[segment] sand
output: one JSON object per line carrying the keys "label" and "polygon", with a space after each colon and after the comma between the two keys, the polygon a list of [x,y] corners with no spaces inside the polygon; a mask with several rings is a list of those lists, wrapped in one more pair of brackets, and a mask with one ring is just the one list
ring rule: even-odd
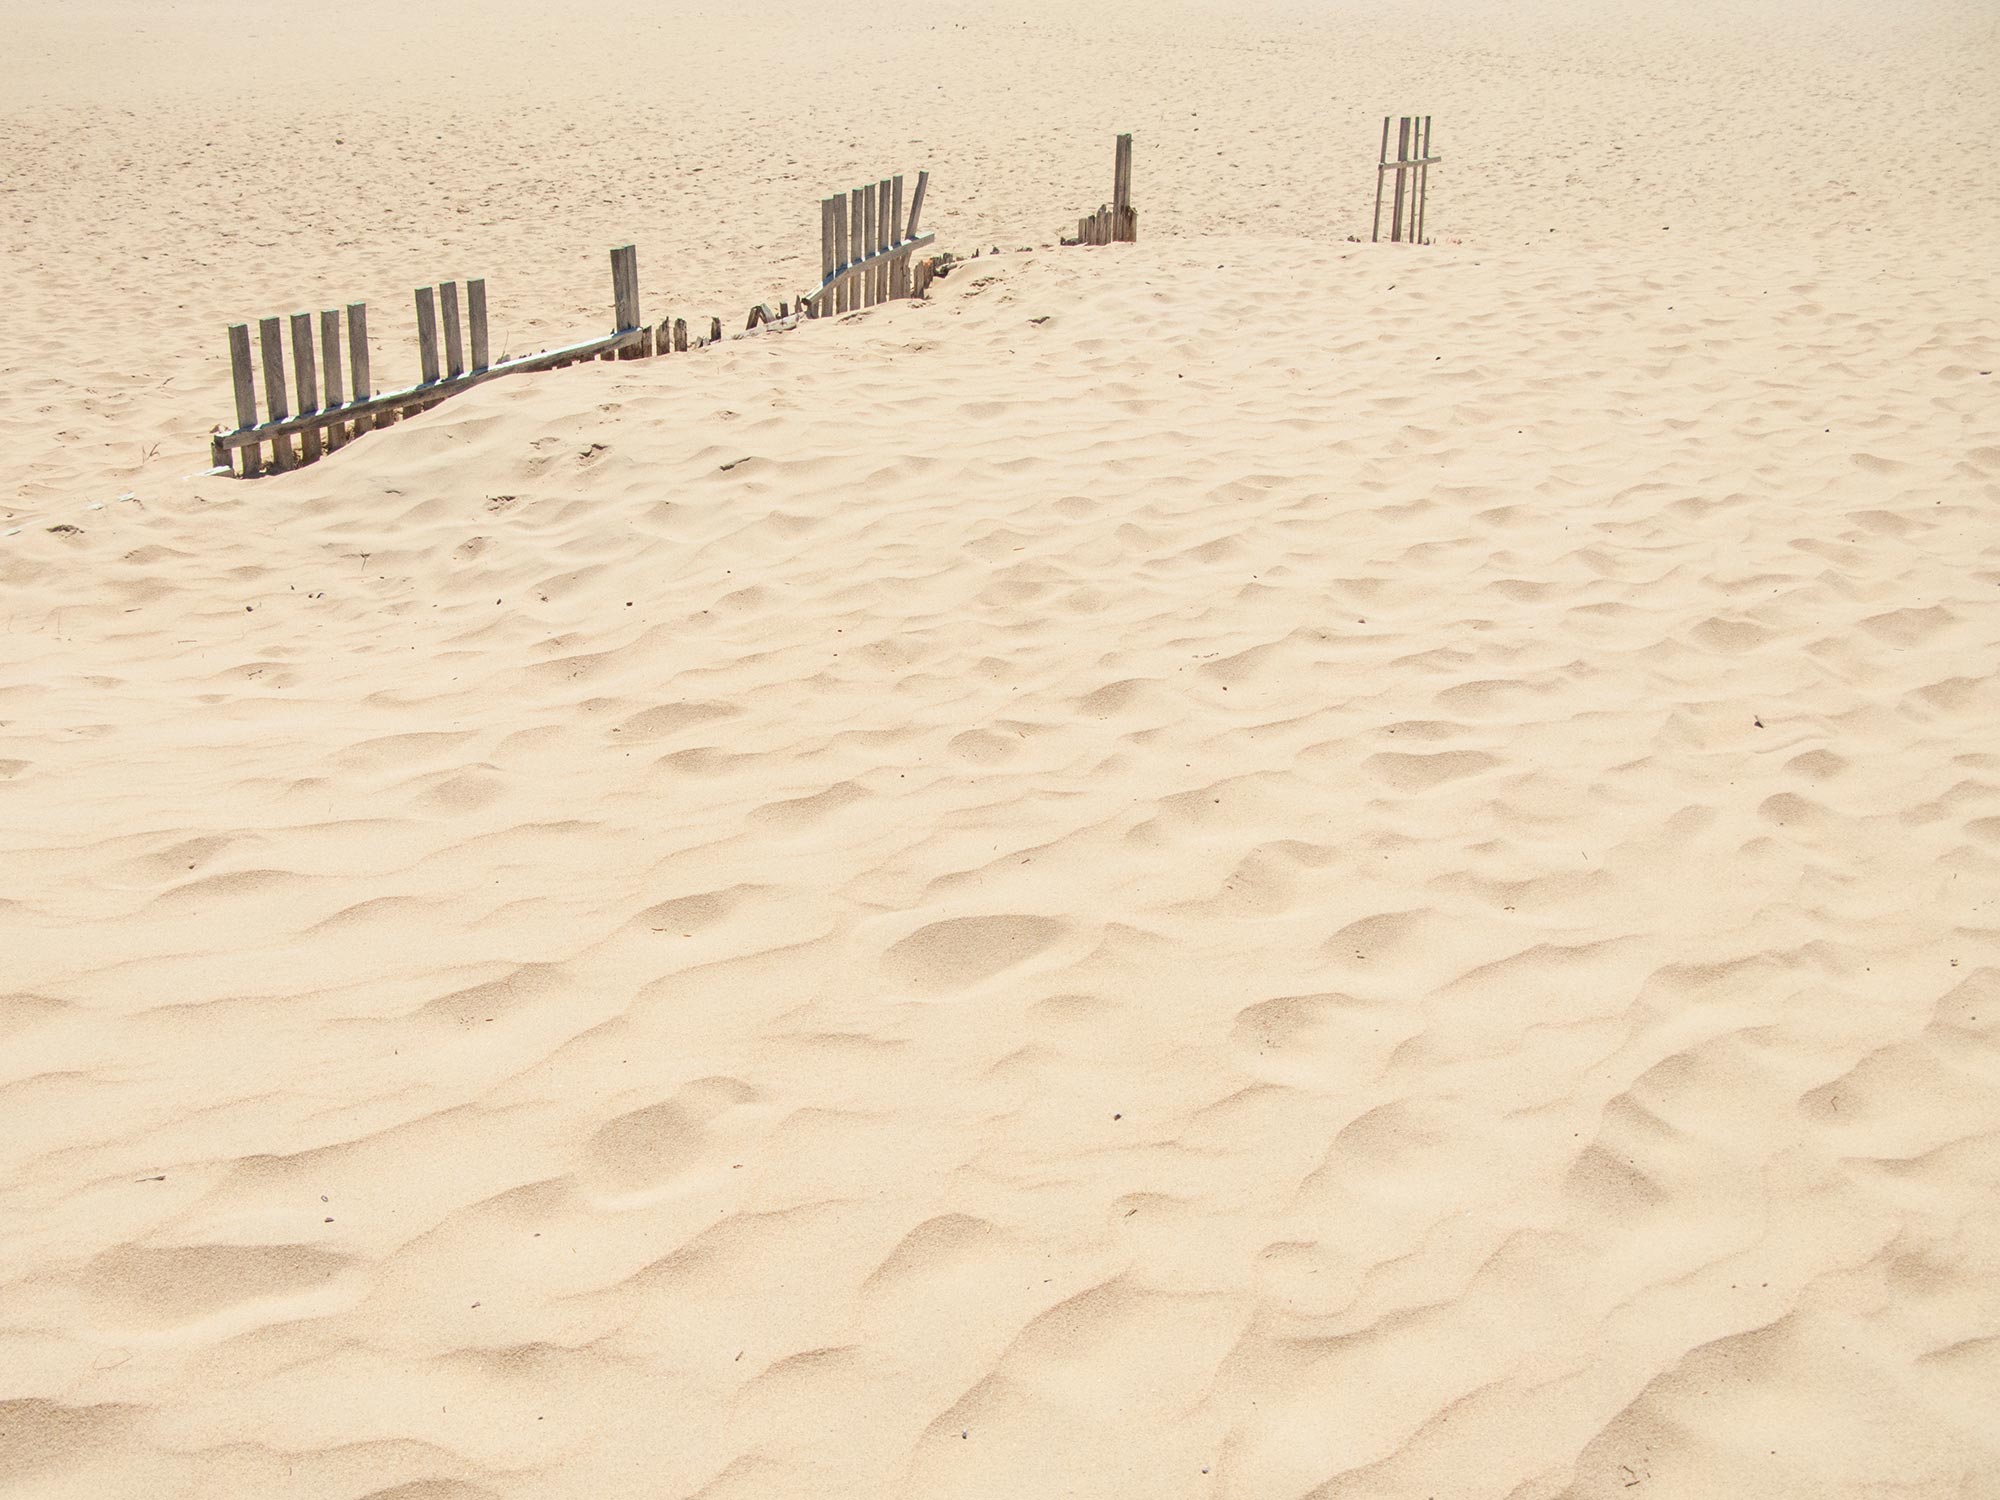
{"label": "sand", "polygon": [[[0,1494],[39,1497],[1219,1497],[1979,1496],[2000,1494],[2000,323],[1999,24],[1977,4],[1704,8],[1015,5],[996,11],[467,7],[8,4],[0,415]],[[226,322],[369,299],[379,375],[410,372],[408,288],[435,276],[487,275],[499,345],[520,352],[609,326],[608,245],[637,242],[647,315],[726,316],[809,282],[824,192],[926,165],[942,245],[986,253],[911,303],[672,358],[497,381],[289,477],[194,480],[227,402]],[[1437,119],[1430,248],[1364,244],[1380,114],[1417,107]],[[1107,193],[1115,130],[1135,131],[1139,245],[1042,249]]]}

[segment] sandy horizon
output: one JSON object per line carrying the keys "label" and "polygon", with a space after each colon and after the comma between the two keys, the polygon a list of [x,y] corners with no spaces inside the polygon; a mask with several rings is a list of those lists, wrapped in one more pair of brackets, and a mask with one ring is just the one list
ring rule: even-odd
{"label": "sandy horizon", "polygon": [[[1565,4],[910,7],[549,11],[505,2],[307,12],[6,2],[0,398],[0,1496],[576,1497],[1898,1497],[2000,1494],[2000,749],[1998,19],[1974,4],[1607,8]],[[930,297],[679,356],[501,379],[280,478],[200,476],[229,405],[227,323],[367,300],[378,387],[414,375],[411,287],[485,275],[498,355],[609,330],[608,246],[637,244],[644,316],[725,320],[811,284],[824,193],[924,167],[939,246],[969,256]],[[1381,117],[1434,116],[1429,247],[1365,244]],[[1139,244],[1046,249],[1107,197],[1115,132],[1134,132]]]}

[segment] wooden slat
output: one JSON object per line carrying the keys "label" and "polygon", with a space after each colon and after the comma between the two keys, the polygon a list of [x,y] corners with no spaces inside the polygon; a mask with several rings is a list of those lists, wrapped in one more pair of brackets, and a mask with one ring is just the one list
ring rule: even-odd
{"label": "wooden slat", "polygon": [[918,228],[928,181],[928,170],[920,170],[914,191],[910,213],[904,236],[905,240],[915,240],[918,236]]}
{"label": "wooden slat", "polygon": [[[320,412],[283,417],[246,432],[220,434],[224,447],[234,450],[267,438],[322,428],[332,421],[375,416],[383,411],[401,408],[414,412],[440,404],[446,397],[501,376],[542,370],[598,356],[639,342],[641,330],[633,330],[620,334],[607,335],[578,344],[502,362],[481,372],[469,372],[455,380],[445,380],[353,400],[337,412]],[[285,401],[281,385],[277,405],[282,406]],[[277,318],[265,321],[276,326]]]}
{"label": "wooden slat", "polygon": [[[298,313],[291,316],[291,337],[300,416],[317,413],[319,406],[315,364],[312,319],[310,313]],[[312,462],[321,455],[321,435],[318,426],[305,428],[301,435],[303,462]]]}
{"label": "wooden slat", "polygon": [[935,242],[935,234],[926,234],[873,256],[865,256],[859,261],[844,266],[835,272],[836,281],[833,287],[818,287],[810,295],[815,298],[836,293],[863,274],[881,258],[908,255]]}
{"label": "wooden slat", "polygon": [[[827,285],[831,280],[836,264],[834,244],[834,199],[830,197],[822,200],[821,209],[821,286]],[[822,297],[815,302],[816,315],[824,316],[832,310]]]}
{"label": "wooden slat", "polygon": [[[1403,237],[1403,216],[1406,192],[1406,182],[1404,173],[1400,171],[1396,174],[1393,195],[1391,242],[1400,242]],[[1400,163],[1408,159],[1410,117],[1400,117],[1398,127],[1397,154],[1396,160]]]}
{"label": "wooden slat", "polygon": [[[859,267],[867,255],[866,221],[868,210],[868,194],[865,189],[857,188],[850,192],[848,259],[849,267]],[[851,292],[850,305],[856,308],[866,308],[869,304],[865,279],[858,276],[850,277]]]}
{"label": "wooden slat", "polygon": [[1390,118],[1385,116],[1380,154],[1378,160],[1378,175],[1374,214],[1374,224],[1371,236],[1371,242],[1379,242],[1379,227],[1384,184],[1383,171],[1388,159],[1387,148]]}
{"label": "wooden slat", "polygon": [[688,348],[688,339],[687,326],[684,319],[676,318],[674,322],[673,333],[674,352],[686,352]]}
{"label": "wooden slat", "polygon": [[434,384],[439,379],[438,336],[433,289],[426,285],[415,290],[415,298],[419,343],[421,383],[425,385]]}
{"label": "wooden slat", "polygon": [[[888,220],[891,246],[900,248],[905,238],[903,224],[903,175],[897,173],[891,177],[891,209]],[[909,294],[910,264],[908,254],[892,258],[890,273],[890,295],[894,298],[907,298]]]}
{"label": "wooden slat", "polygon": [[442,317],[444,352],[447,378],[456,379],[465,373],[465,359],[458,288],[454,280],[440,283],[438,290]]}
{"label": "wooden slat", "polygon": [[[855,260],[860,263],[871,256],[875,248],[877,207],[875,194],[868,188],[855,189]],[[873,271],[872,267],[858,279],[861,305],[865,308],[875,304]]]}
{"label": "wooden slat", "polygon": [[471,369],[475,372],[482,371],[489,367],[489,335],[484,278],[476,278],[468,281],[466,288],[470,341]]}
{"label": "wooden slat", "polygon": [[[229,325],[228,333],[235,403],[239,431],[257,427],[256,400],[253,377],[248,324]],[[262,465],[258,447],[252,444],[243,449],[242,470],[244,477],[255,477],[261,473]]]}
{"label": "wooden slat", "polygon": [[1417,156],[1404,160],[1387,161],[1378,167],[1378,173],[1413,171],[1441,161],[1442,156]]}
{"label": "wooden slat", "polygon": [[835,268],[832,286],[835,313],[844,313],[851,308],[851,290],[841,274],[848,262],[849,249],[847,224],[848,200],[844,194],[837,194],[833,197],[835,233]]}
{"label": "wooden slat", "polygon": [[[340,353],[340,316],[338,311],[329,309],[320,313],[320,348],[325,387],[325,407],[330,411],[340,409],[344,404],[342,385],[342,363]],[[339,449],[347,440],[347,423],[335,422],[325,428],[328,450]]]}
{"label": "wooden slat", "polygon": [[[274,316],[261,319],[259,328],[261,361],[263,366],[267,414],[266,427],[290,417],[284,366],[283,319]],[[274,466],[281,471],[294,467],[293,451],[289,438],[281,434],[273,437],[272,457]]]}
{"label": "wooden slat", "polygon": [[878,181],[875,192],[876,203],[875,226],[871,249],[884,257],[874,275],[874,285],[878,304],[890,299],[892,263],[886,253],[895,241],[892,214],[892,179],[884,178]]}
{"label": "wooden slat", "polygon": [[[365,303],[357,303],[347,305],[346,314],[349,361],[353,401],[358,403],[368,400],[372,393],[372,386]],[[377,414],[371,421],[357,418],[353,426],[357,435],[371,425],[378,427],[387,425],[390,419],[384,414]]]}
{"label": "wooden slat", "polygon": [[636,329],[641,325],[638,290],[635,246],[627,245],[611,250],[615,306],[615,332],[624,332]]}
{"label": "wooden slat", "polygon": [[1416,211],[1415,237],[1418,244],[1423,244],[1428,166],[1433,159],[1430,155],[1431,116],[1423,116],[1422,139],[1419,154],[1423,160],[1417,176],[1416,185],[1417,206]]}
{"label": "wooden slat", "polygon": [[1114,187],[1112,205],[1114,238],[1124,240],[1124,228],[1130,203],[1131,187],[1132,137],[1128,132],[1117,136],[1114,167]]}

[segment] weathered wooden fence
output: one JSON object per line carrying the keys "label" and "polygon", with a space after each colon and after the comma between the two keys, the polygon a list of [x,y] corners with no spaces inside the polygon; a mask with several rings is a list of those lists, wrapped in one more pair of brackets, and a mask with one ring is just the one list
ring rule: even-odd
{"label": "weathered wooden fence", "polygon": [[1385,117],[1376,186],[1373,240],[1379,242],[1385,179],[1390,172],[1395,174],[1391,220],[1391,241],[1423,244],[1428,168],[1442,158],[1430,155],[1431,117],[1400,117],[1395,159],[1389,158],[1390,117]]}
{"label": "weathered wooden fence", "polygon": [[892,299],[924,295],[921,271],[913,275],[911,253],[934,242],[935,234],[919,234],[918,227],[928,180],[928,171],[919,171],[907,221],[903,218],[903,177],[899,174],[870,186],[831,196],[821,202],[821,281],[801,302],[817,318],[871,306]]}
{"label": "weathered wooden fence", "polygon": [[[241,476],[252,477],[264,472],[266,450],[271,468],[281,471],[309,462],[362,434],[418,412],[475,385],[505,375],[559,367],[590,358],[633,358],[653,351],[653,334],[641,321],[635,248],[629,245],[611,251],[615,328],[610,334],[535,354],[491,362],[485,282],[477,278],[466,283],[463,321],[456,282],[416,289],[415,298],[421,379],[414,386],[373,394],[366,304],[353,302],[346,307],[345,388],[340,313],[330,309],[319,314],[317,350],[312,313],[291,314],[289,331],[298,410],[294,415],[286,375],[284,318],[267,316],[258,326],[266,412],[259,419],[249,326],[237,323],[227,330],[238,427],[212,435],[211,458],[216,469],[228,469],[235,453]],[[679,347],[686,348],[684,323],[679,325]]]}
{"label": "weathered wooden fence", "polygon": [[1112,201],[1091,214],[1079,219],[1077,239],[1065,243],[1091,246],[1137,241],[1137,213],[1131,202],[1132,176],[1132,136],[1128,133],[1116,137]]}

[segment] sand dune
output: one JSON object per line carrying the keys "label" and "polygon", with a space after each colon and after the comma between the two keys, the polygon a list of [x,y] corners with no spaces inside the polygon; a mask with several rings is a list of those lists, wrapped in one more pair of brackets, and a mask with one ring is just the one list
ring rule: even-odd
{"label": "sand dune", "polygon": [[[1426,74],[1386,15],[1020,10],[971,22],[901,11],[804,48],[793,11],[665,27],[614,15],[634,76],[590,82],[605,35],[457,8],[342,28],[194,13],[9,14],[39,66],[7,117],[20,306],[1,409],[5,674],[0,675],[0,1493],[25,1495],[596,1496],[1967,1496],[2000,1492],[2000,1153],[2000,542],[1990,141],[1953,185],[1887,166],[1995,101],[1991,20],[1968,6],[1872,15],[1763,5],[1689,55],[1697,17],[1422,10],[1455,38]],[[421,280],[424,245],[512,258],[533,337],[595,327],[600,244],[632,229],[649,285],[720,311],[805,278],[815,193],[926,155],[947,245],[993,244],[933,296],[702,353],[497,381],[288,477],[187,481],[224,406],[220,323],[332,287]],[[364,68],[310,79],[286,131],[330,128],[343,76],[367,119],[437,127],[476,91],[523,99],[473,171],[494,222],[436,238],[407,176],[334,167],[279,213],[262,115],[229,174],[198,149],[225,116],[207,68],[247,70],[287,37]],[[1436,185],[1446,244],[1356,245],[1375,116],[1424,79],[1480,168]],[[1114,124],[1140,131],[1141,244],[1023,252],[1102,194]],[[1732,172],[1746,137],[1714,109],[1770,86],[1772,130],[1814,157],[1752,189]],[[155,347],[101,338],[73,278],[150,254],[161,269],[92,294]],[[1078,118],[1055,103],[1093,74],[1092,27],[1110,26],[1136,61]],[[683,127],[684,157],[633,183],[611,146]],[[1597,102],[1624,112],[1559,162],[1527,148]],[[950,106],[884,140],[909,75],[950,85]],[[1589,211],[1532,232],[1535,189],[1571,170]],[[834,80],[867,56],[879,69],[805,156]],[[175,193],[261,199],[224,223],[162,213]],[[561,235],[516,206],[558,180],[577,204]],[[77,256],[60,253],[92,190],[120,209]],[[454,145],[356,130],[372,149],[442,163]],[[90,63],[134,67],[129,107],[90,87]],[[1290,148],[1360,124],[1361,148],[1310,161]],[[702,152],[729,186],[709,199],[680,173]],[[403,91],[449,41],[461,76]]]}

